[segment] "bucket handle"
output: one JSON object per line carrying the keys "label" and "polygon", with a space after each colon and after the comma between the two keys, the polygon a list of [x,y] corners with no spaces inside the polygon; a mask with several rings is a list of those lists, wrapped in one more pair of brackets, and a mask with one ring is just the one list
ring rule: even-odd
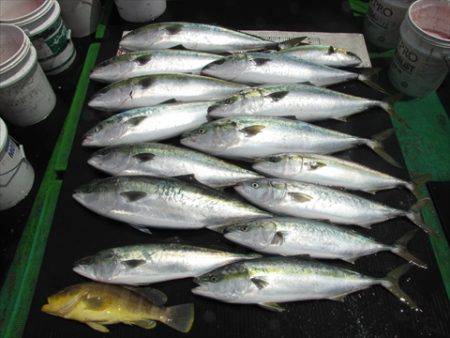
{"label": "bucket handle", "polygon": [[0,177],[3,176],[7,175],[14,171],[15,171],[13,175],[10,178],[5,184],[0,184],[0,187],[4,187],[8,186],[18,172],[18,168],[22,165],[22,163],[26,161],[25,151],[24,150],[23,145],[19,144],[12,136],[9,136],[10,139],[17,144],[19,149],[19,153],[21,156],[21,158],[17,165],[12,168],[9,170],[3,173],[0,173]]}
{"label": "bucket handle", "polygon": [[444,60],[447,66],[447,67],[449,70],[450,72],[450,55],[446,55],[445,57],[444,55]]}

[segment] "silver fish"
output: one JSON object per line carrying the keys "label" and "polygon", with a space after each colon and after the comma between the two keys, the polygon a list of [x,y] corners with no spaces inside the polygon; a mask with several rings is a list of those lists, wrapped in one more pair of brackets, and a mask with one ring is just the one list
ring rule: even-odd
{"label": "silver fish", "polygon": [[94,68],[89,78],[101,82],[110,83],[120,81],[140,76],[163,73],[188,73],[199,74],[204,66],[222,57],[223,56],[206,53],[182,50],[156,50],[152,51],[142,51],[132,52],[111,58],[100,63]]}
{"label": "silver fish", "polygon": [[191,176],[200,183],[214,188],[234,185],[245,180],[257,178],[261,178],[262,176],[254,172],[242,168],[209,155],[187,149],[165,144],[155,143],[143,143],[135,145],[129,145],[107,148],[102,149],[94,153],[88,161],[88,163],[96,168],[113,175],[122,176],[130,176],[141,175],[157,177],[172,177]]}
{"label": "silver fish", "polygon": [[250,202],[264,209],[280,214],[329,221],[333,223],[357,225],[362,227],[369,228],[374,224],[398,217],[405,217],[427,232],[431,231],[423,221],[419,211],[425,201],[420,201],[409,210],[401,210],[346,192],[323,186],[283,179],[264,178],[242,182],[235,186],[235,190]]}
{"label": "silver fish", "polygon": [[194,185],[178,180],[135,176],[131,177],[123,176],[96,180],[77,189],[73,195],[74,199],[87,208],[103,216],[127,223],[141,231],[149,233],[148,227],[171,229],[197,229],[205,227],[212,227],[234,223],[245,220],[267,217],[271,215],[239,200],[215,190],[199,185]]}
{"label": "silver fish", "polygon": [[397,162],[383,150],[381,141],[390,136],[392,130],[385,131],[371,139],[362,138],[319,127],[305,122],[283,118],[252,116],[237,116],[218,120],[205,124],[194,130],[184,134],[181,143],[186,146],[218,156],[247,160],[270,155],[288,152],[296,152],[325,154],[334,153],[361,145],[366,145],[390,163],[398,166]]}
{"label": "silver fish", "polygon": [[231,81],[252,84],[268,84],[309,83],[318,86],[325,86],[352,80],[360,80],[380,91],[384,92],[386,91],[370,80],[368,74],[376,70],[370,70],[367,74],[363,73],[359,74],[357,73],[321,65],[283,54],[272,53],[252,52],[254,53],[237,54],[225,57],[209,64],[202,69],[202,74]]}
{"label": "silver fish", "polygon": [[150,106],[170,101],[188,102],[219,99],[227,97],[232,94],[247,87],[243,85],[203,76],[187,74],[155,74],[145,76],[137,77],[114,83],[102,89],[94,95],[88,103],[89,107],[104,111],[117,111],[142,107]]}
{"label": "silver fish", "polygon": [[383,251],[389,251],[422,268],[427,268],[426,264],[407,251],[407,243],[414,237],[416,230],[412,230],[399,239],[396,243],[389,245],[378,242],[372,238],[363,235],[353,230],[323,222],[307,219],[287,217],[272,217],[274,218],[251,221],[224,227],[221,231],[227,239],[262,253],[287,256],[306,255],[314,258],[333,259],[341,259],[353,264],[360,257]]}
{"label": "silver fish", "polygon": [[307,61],[331,67],[351,67],[358,66],[363,61],[356,54],[345,49],[336,47],[329,45],[316,45],[313,44],[309,45],[303,45],[281,50],[278,53],[291,56],[294,56]]}
{"label": "silver fish", "polygon": [[114,248],[101,251],[92,256],[86,257],[76,262],[73,270],[83,276],[99,282],[116,284],[141,285],[197,276],[217,268],[233,262],[261,257],[259,254],[241,254],[182,244],[171,243],[169,244],[144,244]]}
{"label": "silver fish", "polygon": [[265,158],[259,159],[253,165],[254,169],[266,175],[294,180],[304,182],[336,187],[340,187],[353,190],[358,190],[370,193],[374,193],[381,190],[390,189],[398,187],[404,187],[417,196],[417,184],[412,183],[369,168],[360,164],[334,157],[325,155],[292,153],[273,155]]}
{"label": "silver fish", "polygon": [[[281,44],[248,34],[213,25],[183,22],[164,22],[146,25],[131,32],[124,36],[120,42],[120,47],[130,50],[167,49],[169,48],[180,47],[191,50],[222,53],[225,52],[234,52],[250,50],[258,50],[268,48],[275,48]],[[283,43],[285,48],[290,44]],[[295,39],[293,41],[295,46]]]}
{"label": "silver fish", "polygon": [[242,115],[273,116],[294,116],[298,119],[304,121],[314,121],[326,119],[333,119],[345,121],[347,117],[373,107],[380,107],[391,115],[394,115],[394,110],[391,104],[387,102],[358,97],[315,86],[300,84],[293,84],[289,85],[276,85],[245,89],[223,100],[219,101],[210,107],[208,111],[209,116],[216,118],[228,117]]}
{"label": "silver fish", "polygon": [[303,260],[292,257],[271,257],[233,263],[203,275],[193,280],[200,285],[191,291],[195,294],[230,303],[257,304],[267,309],[280,312],[284,309],[276,303],[310,300],[325,299],[342,301],[346,295],[377,285],[383,286],[401,301],[413,309],[418,311],[418,308],[411,298],[400,289],[399,282],[400,277],[408,271],[410,265],[406,264],[394,269],[383,278],[378,278],[367,276],[352,270],[312,260]]}
{"label": "silver fish", "polygon": [[207,122],[207,109],[213,102],[192,102],[190,103],[182,103],[164,104],[150,107],[138,108],[127,111],[111,116],[98,124],[86,133],[82,142],[82,146],[90,146],[99,147],[137,143],[148,141],[157,141],[167,139],[178,135],[184,132],[194,129]]}

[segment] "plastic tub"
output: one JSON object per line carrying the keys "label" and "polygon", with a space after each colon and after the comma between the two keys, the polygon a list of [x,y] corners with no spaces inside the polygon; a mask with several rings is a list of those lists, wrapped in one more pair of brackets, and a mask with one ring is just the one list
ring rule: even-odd
{"label": "plastic tub", "polygon": [[101,7],[99,0],[58,0],[61,7],[62,17],[66,25],[70,28],[72,37],[79,38],[88,36],[93,33],[96,29],[99,19]]}
{"label": "plastic tub", "polygon": [[26,158],[22,146],[17,144],[8,134],[7,128],[3,120],[0,117],[0,211],[11,208],[26,197],[32,188],[34,180],[34,170]]}
{"label": "plastic tub", "polygon": [[37,60],[36,51],[26,34],[18,27],[13,25],[0,24],[0,39],[2,43],[2,47],[0,51],[0,115],[10,122],[19,126],[26,126],[34,124],[46,118],[54,108],[56,102],[56,98],[52,88],[48,81]]}
{"label": "plastic tub", "polygon": [[369,7],[369,10],[364,21],[364,34],[368,41],[374,45],[381,48],[388,49],[395,48],[400,37],[399,32],[399,28],[410,5],[415,0],[372,0]]}
{"label": "plastic tub", "polygon": [[442,0],[419,0],[411,5],[400,29],[401,39],[399,43],[388,73],[392,84],[399,90],[408,95],[417,97],[425,95],[437,89],[447,76],[450,65],[450,1]]}
{"label": "plastic tub", "polygon": [[131,22],[136,22],[140,23],[152,21],[164,13],[166,9],[166,0],[115,0],[116,5],[120,16],[125,20]]}
{"label": "plastic tub", "polygon": [[6,23],[14,24],[20,27],[27,33],[36,49],[38,59],[44,71],[48,74],[56,74],[62,72],[72,64],[75,59],[76,53],[72,42],[70,38],[70,30],[67,29],[62,20],[60,14],[60,7],[56,0],[16,0],[12,1],[0,1],[0,21]]}

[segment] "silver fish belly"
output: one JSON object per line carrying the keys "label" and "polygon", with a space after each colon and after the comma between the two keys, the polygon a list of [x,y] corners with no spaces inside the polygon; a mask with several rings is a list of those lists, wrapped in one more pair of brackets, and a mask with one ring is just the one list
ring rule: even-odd
{"label": "silver fish belly", "polygon": [[124,176],[133,176],[140,175],[156,177],[174,177],[191,176],[200,183],[212,187],[221,187],[233,185],[246,180],[257,178],[262,176],[253,172],[206,154],[166,144],[154,143],[140,143],[142,144],[120,146],[101,149],[92,155],[88,163],[98,169],[113,175]]}

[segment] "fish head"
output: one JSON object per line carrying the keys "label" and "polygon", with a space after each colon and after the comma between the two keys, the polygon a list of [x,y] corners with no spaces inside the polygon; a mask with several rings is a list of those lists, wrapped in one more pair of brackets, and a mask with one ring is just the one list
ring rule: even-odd
{"label": "fish head", "polygon": [[47,303],[42,306],[41,310],[46,313],[57,316],[66,317],[68,319],[69,315],[80,302],[84,292],[81,284],[77,284],[66,288],[47,298]]}
{"label": "fish head", "polygon": [[223,100],[220,100],[211,105],[208,109],[208,116],[215,118],[219,118],[233,116],[237,114],[237,110],[241,104],[240,103],[240,97],[239,93],[229,97]]}
{"label": "fish head", "polygon": [[93,95],[89,102],[88,101],[88,106],[95,109],[105,111],[115,111],[127,108],[127,102],[133,98],[134,91],[136,90],[135,82],[137,82],[140,78],[133,78],[131,79],[117,82],[107,86],[103,88]]}
{"label": "fish head", "polygon": [[252,168],[262,173],[263,173],[275,176],[279,176],[290,175],[300,173],[302,170],[304,157],[300,154],[291,153],[293,154],[279,154],[273,155],[258,159],[256,161],[252,166]]}
{"label": "fish head", "polygon": [[151,46],[151,49],[162,49],[172,47],[170,46],[163,46],[164,43],[169,35],[169,32],[165,29],[164,25],[159,24],[155,25],[148,25],[132,31],[128,33],[124,36],[120,42],[120,47],[124,48],[128,50],[142,50],[144,46]]}
{"label": "fish head", "polygon": [[242,137],[237,130],[237,125],[235,122],[223,119],[204,124],[193,130],[184,134],[180,142],[186,146],[206,152],[213,152],[211,153],[219,152],[228,148],[238,143]]}
{"label": "fish head", "polygon": [[346,58],[346,66],[349,67],[355,66],[359,65],[362,61],[360,57],[354,53],[345,49],[337,49],[342,52],[343,56],[344,54]]}
{"label": "fish head", "polygon": [[244,54],[237,54],[235,55],[227,56],[214,61],[206,65],[202,70],[202,74],[205,75],[229,80],[233,80],[243,73],[248,67],[248,57]]}
{"label": "fish head", "polygon": [[118,197],[116,192],[114,188],[115,182],[119,178],[113,177],[114,178],[99,179],[95,180],[76,189],[72,195],[75,200],[85,207],[91,210],[97,211],[99,213],[110,211],[118,204]]}
{"label": "fish head", "polygon": [[233,188],[242,196],[249,201],[258,205],[266,205],[267,203],[271,203],[283,200],[286,194],[287,185],[283,181],[276,179],[266,178],[258,179],[241,182]]}
{"label": "fish head", "polygon": [[276,224],[269,220],[257,220],[255,221],[247,222],[239,224],[234,224],[229,226],[225,226],[223,230],[224,237],[229,240],[242,245],[247,246],[253,247],[255,244],[259,246],[266,246],[272,241],[273,235],[276,230]]}
{"label": "fish head", "polygon": [[134,69],[133,67],[133,63],[117,58],[114,58],[103,61],[95,66],[90,75],[90,79],[106,83],[110,83],[122,80],[124,76]]}
{"label": "fish head", "polygon": [[130,147],[118,147],[112,147],[101,149],[97,151],[89,158],[87,162],[92,166],[99,170],[103,171],[112,175],[120,175],[129,167],[130,163]]}
{"label": "fish head", "polygon": [[115,277],[119,275],[123,269],[119,255],[115,253],[114,249],[111,249],[102,251],[93,256],[85,257],[79,260],[74,264],[73,271],[87,278],[97,281],[101,282],[110,283],[114,282]]}
{"label": "fish head", "polygon": [[127,123],[127,119],[121,114],[115,115],[99,123],[93,128],[86,132],[83,138],[82,145],[88,147],[99,147],[105,146],[112,145],[120,141],[121,138],[127,134],[127,132],[131,126]]}
{"label": "fish head", "polygon": [[249,291],[252,287],[248,271],[242,262],[237,262],[217,269],[202,275],[194,279],[194,282],[199,285],[191,291],[195,294],[227,302],[234,302]]}
{"label": "fish head", "polygon": [[246,114],[250,114],[259,110],[264,104],[264,100],[259,100],[262,95],[262,90],[258,88],[250,88],[248,89],[244,89],[233,95],[225,99],[216,101],[215,103],[208,108],[208,115],[213,118],[223,118],[240,115]]}

